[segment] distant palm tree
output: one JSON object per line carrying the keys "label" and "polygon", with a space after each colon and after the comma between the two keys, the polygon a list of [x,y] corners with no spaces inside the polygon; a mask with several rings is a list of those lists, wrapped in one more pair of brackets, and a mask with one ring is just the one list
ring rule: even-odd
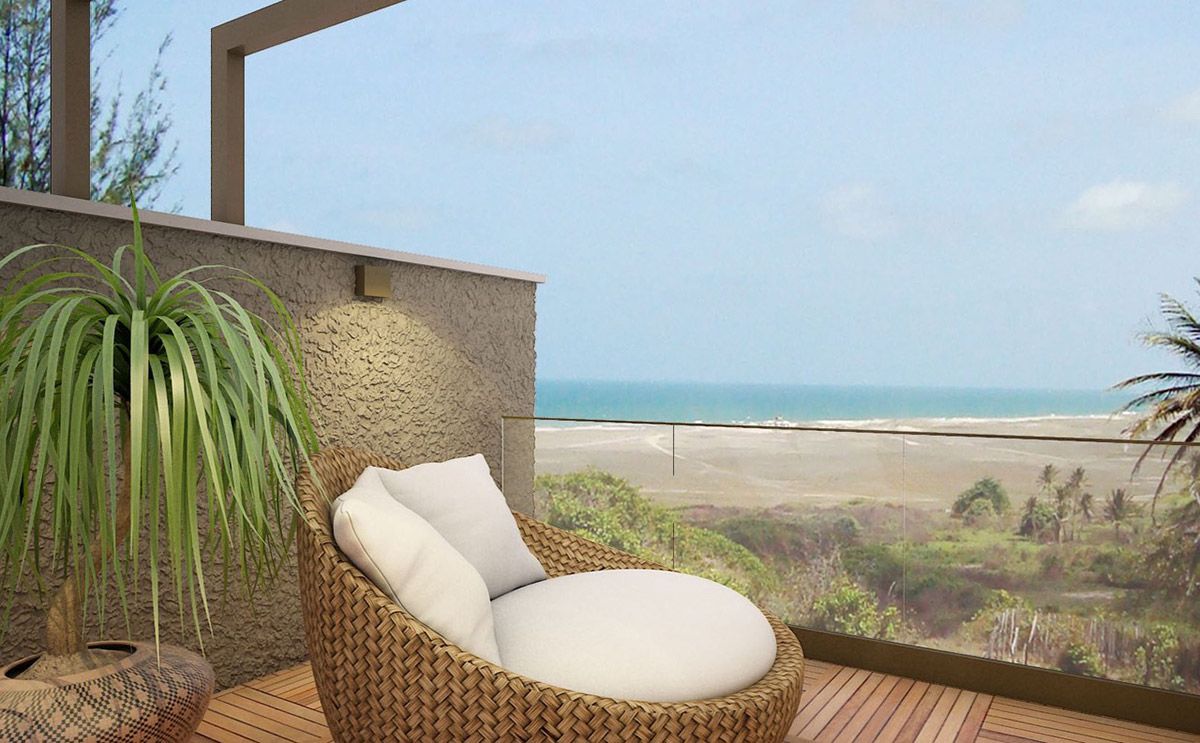
{"label": "distant palm tree", "polygon": [[1085,483],[1086,479],[1086,473],[1084,468],[1080,466],[1075,468],[1068,477],[1067,487],[1076,490],[1081,489]]}
{"label": "distant palm tree", "polygon": [[[1122,412],[1149,405],[1149,410],[1130,427],[1128,433],[1137,436],[1155,430],[1154,440],[1159,443],[1149,445],[1136,462],[1135,473],[1156,446],[1165,446],[1171,442],[1195,442],[1200,440],[1200,321],[1184,303],[1164,294],[1160,300],[1161,313],[1169,326],[1166,332],[1151,331],[1140,336],[1144,343],[1153,347],[1163,347],[1180,358],[1186,371],[1171,371],[1139,375],[1120,382],[1114,388],[1123,389],[1151,383],[1154,388],[1136,397],[1122,408]],[[1171,456],[1158,484],[1151,507],[1151,517],[1154,518],[1154,507],[1171,471],[1189,449],[1179,445]],[[1200,276],[1194,280],[1200,288]]]}
{"label": "distant palm tree", "polygon": [[1106,499],[1103,510],[1106,519],[1113,523],[1118,543],[1120,540],[1120,530],[1121,524],[1136,516],[1140,508],[1127,493],[1125,489],[1119,488],[1113,490]]}
{"label": "distant palm tree", "polygon": [[1061,544],[1066,536],[1074,501],[1072,489],[1067,485],[1059,485],[1054,492],[1054,513],[1055,541]]}
{"label": "distant palm tree", "polygon": [[1095,514],[1094,505],[1094,495],[1089,491],[1085,491],[1080,494],[1078,501],[1078,510],[1086,522],[1090,524]]}
{"label": "distant palm tree", "polygon": [[1070,474],[1064,489],[1063,497],[1069,507],[1067,517],[1070,522],[1071,530],[1067,538],[1074,540],[1076,525],[1075,517],[1081,506],[1080,502],[1084,494],[1083,487],[1086,481],[1086,472],[1082,466],[1077,466]]}
{"label": "distant palm tree", "polygon": [[1019,535],[1041,541],[1047,533],[1056,526],[1056,519],[1054,509],[1040,500],[1037,496],[1032,496],[1025,502],[1018,530]]}
{"label": "distant palm tree", "polygon": [[1037,481],[1041,491],[1046,494],[1053,494],[1054,488],[1058,472],[1056,467],[1050,463],[1044,466],[1039,474]]}

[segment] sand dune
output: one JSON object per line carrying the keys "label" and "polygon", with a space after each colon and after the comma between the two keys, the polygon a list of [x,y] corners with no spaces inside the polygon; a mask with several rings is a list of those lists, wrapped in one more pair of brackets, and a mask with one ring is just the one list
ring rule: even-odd
{"label": "sand dune", "polygon": [[[591,466],[629,478],[660,502],[671,505],[721,504],[761,507],[784,503],[829,504],[858,498],[886,500],[929,509],[947,508],[955,495],[983,476],[998,478],[1016,503],[1037,491],[1036,479],[1044,464],[1053,464],[1065,475],[1079,465],[1087,471],[1087,487],[1100,501],[1112,488],[1125,487],[1142,499],[1151,496],[1163,468],[1156,454],[1136,477],[1131,473],[1143,446],[1129,443],[1069,442],[923,436],[919,432],[977,433],[1001,435],[1120,438],[1128,419],[1072,417],[1008,419],[922,419],[869,422],[869,426],[889,433],[801,432],[784,428],[751,430],[631,425],[539,426],[536,431],[538,473],[563,473]],[[844,422],[825,424],[835,428],[864,424]]]}

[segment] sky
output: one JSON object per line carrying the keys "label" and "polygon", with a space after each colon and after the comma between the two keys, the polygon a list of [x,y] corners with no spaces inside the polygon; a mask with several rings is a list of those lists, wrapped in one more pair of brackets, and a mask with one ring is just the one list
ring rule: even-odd
{"label": "sky", "polygon": [[[1200,303],[1193,277],[1200,271],[1200,5],[1161,0],[1087,3],[935,0],[630,2],[412,0],[247,59],[247,224],[542,273],[550,280],[537,291],[539,378],[1034,388],[1102,388],[1133,374],[1174,366],[1173,360],[1140,344],[1137,335],[1155,325],[1160,291]],[[135,90],[164,34],[175,35],[164,61],[181,169],[158,205],[208,217],[209,28],[262,6],[262,0],[193,3],[127,0],[124,16],[97,53],[110,54],[101,82]]]}

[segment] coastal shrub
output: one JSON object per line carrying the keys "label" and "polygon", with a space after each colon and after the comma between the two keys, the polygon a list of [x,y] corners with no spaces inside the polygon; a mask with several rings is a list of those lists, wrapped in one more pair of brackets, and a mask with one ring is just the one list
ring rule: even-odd
{"label": "coastal shrub", "polygon": [[978,501],[985,501],[990,505],[992,513],[1001,514],[1006,513],[1010,506],[1009,498],[1001,484],[996,480],[990,477],[986,477],[977,481],[969,488],[958,495],[952,507],[952,514],[956,516],[963,516]]}
{"label": "coastal shrub", "polygon": [[880,544],[876,543],[846,549],[842,551],[842,561],[847,573],[878,592],[884,593],[900,588],[905,577],[904,544]]}
{"label": "coastal shrub", "polygon": [[1102,659],[1098,650],[1095,646],[1088,643],[1071,643],[1064,649],[1060,658],[1059,667],[1062,671],[1073,674],[1097,677],[1104,677],[1104,667]]}
{"label": "coastal shrub", "polygon": [[761,512],[754,512],[699,524],[722,535],[758,555],[775,557],[783,561],[802,561],[822,551],[811,535],[812,525],[803,525],[783,516]]}
{"label": "coastal shrub", "polygon": [[944,637],[953,634],[983,606],[989,591],[986,587],[955,574],[951,570],[931,568],[926,572],[914,575],[910,572],[906,586],[906,607],[912,619],[920,623],[931,637]]}
{"label": "coastal shrub", "polygon": [[895,607],[881,608],[873,592],[867,591],[850,580],[844,579],[839,581],[827,592],[816,599],[810,617],[810,623],[813,628],[859,636],[883,639],[893,639],[899,630],[900,619],[899,613]]}
{"label": "coastal shrub", "polygon": [[986,499],[981,498],[973,501],[970,504],[961,515],[965,524],[971,526],[976,526],[988,522],[996,514],[990,501]]}
{"label": "coastal shrub", "polygon": [[1003,589],[998,589],[990,592],[980,610],[975,617],[977,619],[985,614],[999,612],[1012,609],[1028,611],[1032,610],[1032,605],[1027,599]]}
{"label": "coastal shrub", "polygon": [[[1146,556],[1147,571],[1157,587],[1173,598],[1188,600],[1195,605],[1195,598],[1200,595],[1200,537],[1200,498],[1195,498],[1186,493],[1181,493],[1165,503],[1168,507],[1162,523],[1152,532],[1150,548]],[[1200,480],[1196,490],[1200,493]]]}
{"label": "coastal shrub", "polygon": [[1141,588],[1147,584],[1143,558],[1135,550],[1123,545],[1103,547],[1097,551],[1091,563],[1091,570],[1096,579],[1106,586],[1126,588]]}
{"label": "coastal shrub", "polygon": [[728,586],[756,600],[762,600],[778,589],[779,577],[750,551],[716,532],[683,523],[676,512],[655,504],[636,486],[624,479],[603,471],[589,469],[563,475],[542,475],[535,480],[536,514],[550,524],[587,538],[686,572],[702,576]]}
{"label": "coastal shrub", "polygon": [[836,538],[843,544],[851,544],[855,543],[860,539],[863,530],[858,520],[853,515],[843,515],[834,520],[832,530]]}
{"label": "coastal shrub", "polygon": [[1058,514],[1053,505],[1034,496],[1027,500],[1023,511],[1018,530],[1018,535],[1039,541],[1049,541],[1055,539],[1057,534]]}
{"label": "coastal shrub", "polygon": [[1175,672],[1176,653],[1179,645],[1179,638],[1175,628],[1165,623],[1156,623],[1151,625],[1139,640],[1134,653],[1135,661],[1141,673],[1140,683],[1172,689],[1181,689],[1185,687],[1184,679]]}

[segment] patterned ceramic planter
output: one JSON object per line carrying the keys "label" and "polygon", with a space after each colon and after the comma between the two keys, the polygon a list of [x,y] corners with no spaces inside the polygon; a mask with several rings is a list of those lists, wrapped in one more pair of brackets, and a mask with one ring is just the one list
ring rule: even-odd
{"label": "patterned ceramic planter", "polygon": [[211,666],[201,656],[173,646],[161,645],[161,664],[152,643],[130,642],[91,642],[91,648],[130,651],[126,658],[98,669],[42,681],[28,681],[9,677],[27,667],[37,656],[27,658],[0,669],[0,741],[94,741],[104,743],[131,741],[187,741],[195,730],[206,709],[213,690],[214,676]]}

